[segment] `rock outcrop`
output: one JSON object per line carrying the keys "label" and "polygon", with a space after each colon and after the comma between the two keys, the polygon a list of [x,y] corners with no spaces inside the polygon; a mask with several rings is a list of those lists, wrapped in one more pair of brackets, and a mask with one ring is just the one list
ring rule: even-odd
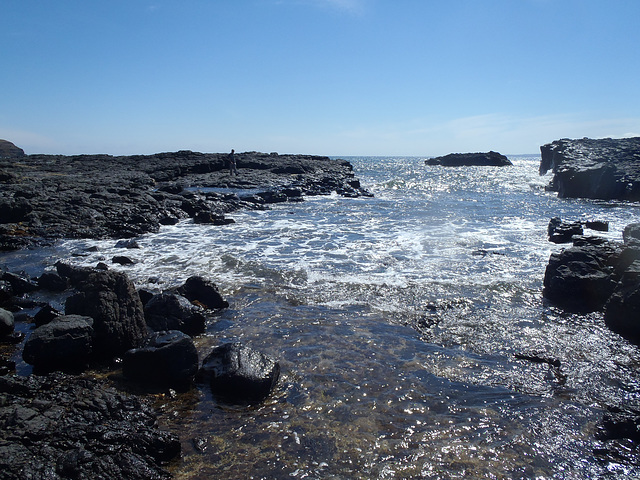
{"label": "rock outcrop", "polygon": [[13,143],[6,140],[0,139],[0,159],[13,159],[23,157],[25,156],[25,152],[20,148],[13,144]]}
{"label": "rock outcrop", "polygon": [[454,153],[439,157],[436,157],[425,160],[425,165],[430,165],[451,166],[455,167],[464,166],[509,166],[513,164],[507,157],[497,152],[492,151],[484,153]]}
{"label": "rock outcrop", "polygon": [[615,199],[621,200],[640,201],[640,137],[619,139],[593,139],[585,138],[577,140],[563,139],[541,146],[541,161],[539,171],[541,176],[551,169],[553,178],[548,188],[553,191],[557,191],[560,197],[571,198],[586,198],[610,200]]}
{"label": "rock outcrop", "polygon": [[[161,225],[171,225],[189,217],[199,222],[223,226],[232,222],[223,215],[240,209],[264,209],[266,204],[284,201],[300,201],[303,195],[317,195],[335,192],[350,197],[369,195],[360,185],[349,162],[320,156],[268,154],[253,152],[235,154],[239,174],[231,176],[226,168],[227,154],[207,154],[188,151],[150,155],[119,156],[101,155],[24,155],[18,163],[11,159],[0,158],[0,180],[0,249],[18,249],[33,243],[62,237],[81,238],[132,238],[145,233],[158,231]],[[261,193],[244,196],[238,194],[206,191],[210,187],[241,190],[256,189]]]}
{"label": "rock outcrop", "polygon": [[[582,313],[602,311],[606,322],[610,329],[635,342],[640,342],[640,244],[632,237],[627,236],[624,243],[614,242],[595,237],[579,237],[573,237],[573,246],[551,255],[545,272],[543,295],[557,306],[569,312]],[[626,228],[625,232],[634,231],[634,224]]]}
{"label": "rock outcrop", "polygon": [[123,358],[123,374],[130,380],[154,387],[166,387],[182,389],[187,389],[193,381],[199,367],[199,359],[197,350],[191,337],[179,331],[168,331],[156,332],[148,337],[140,348],[133,349],[126,352]]}

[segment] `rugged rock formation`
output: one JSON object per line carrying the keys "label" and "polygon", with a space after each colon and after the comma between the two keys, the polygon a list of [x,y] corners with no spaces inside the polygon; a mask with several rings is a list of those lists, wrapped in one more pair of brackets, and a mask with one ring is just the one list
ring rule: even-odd
{"label": "rugged rock formation", "polygon": [[640,137],[620,139],[601,139],[597,140],[585,138],[578,140],[563,139],[541,146],[541,161],[539,170],[541,175],[552,169],[554,176],[548,188],[557,192],[560,197],[574,198],[578,197],[610,200],[612,199],[640,201]]}
{"label": "rugged rock formation", "polygon": [[6,480],[83,478],[138,479],[167,479],[172,477],[161,465],[180,454],[181,446],[176,436],[159,430],[155,415],[148,405],[138,398],[121,393],[97,380],[56,373],[45,376],[16,377],[0,375],[0,476]]}
{"label": "rugged rock formation", "polygon": [[76,315],[64,315],[58,317],[34,330],[26,342],[23,351],[23,357],[26,362],[32,365],[41,372],[48,372],[59,370],[76,372],[84,370],[88,365],[91,359],[93,347],[93,318]]}
{"label": "rugged rock formation", "polygon": [[95,358],[108,360],[123,354],[127,350],[140,346],[147,334],[143,308],[140,298],[133,284],[123,272],[93,270],[88,273],[86,277],[75,285],[79,292],[67,298],[65,306],[66,314],[84,315],[93,318],[95,332],[93,350]]}
{"label": "rugged rock formation", "polygon": [[[570,312],[581,313],[604,311],[605,321],[612,330],[633,341],[640,342],[640,245],[633,237],[627,236],[624,244],[593,237],[573,237],[573,246],[551,255],[545,273],[543,295],[556,305]],[[635,231],[634,225],[630,225],[625,231]]]}
{"label": "rugged rock formation", "polygon": [[461,166],[507,166],[512,165],[512,162],[505,156],[497,152],[491,151],[486,153],[454,153],[439,157],[436,157],[425,160],[425,165],[431,165],[452,166],[456,167]]}
{"label": "rugged rock formation", "polygon": [[[300,199],[302,195],[328,194],[334,192],[347,196],[370,195],[360,187],[349,162],[317,156],[265,154],[254,152],[236,154],[238,175],[231,176],[226,168],[227,154],[207,154],[188,151],[117,157],[107,155],[26,155],[18,162],[8,159],[0,159],[0,173],[9,172],[0,178],[0,249],[22,248],[38,240],[64,237],[83,238],[130,238],[159,229],[161,225],[176,224],[180,219],[195,218],[199,221],[223,225],[229,223],[223,215],[242,208],[264,208],[265,204]],[[202,191],[206,187],[241,189],[262,189],[263,194],[242,199],[237,194]]]}

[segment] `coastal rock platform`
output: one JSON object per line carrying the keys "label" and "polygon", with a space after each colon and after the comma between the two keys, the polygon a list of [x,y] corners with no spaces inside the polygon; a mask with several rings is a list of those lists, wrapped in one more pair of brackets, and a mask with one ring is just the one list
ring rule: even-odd
{"label": "coastal rock platform", "polygon": [[563,139],[541,146],[541,160],[539,171],[542,176],[550,169],[554,174],[548,189],[557,192],[560,197],[569,198],[590,198],[594,199],[640,201],[640,137],[617,139]]}
{"label": "coastal rock platform", "polygon": [[[180,151],[150,155],[115,156],[107,155],[39,155],[0,156],[0,250],[19,249],[36,243],[58,238],[131,238],[146,233],[158,231],[161,225],[174,224],[186,218],[216,218],[224,226],[224,214],[244,208],[257,209],[269,204],[284,201],[300,201],[304,195],[337,194],[352,197],[369,195],[360,185],[349,162],[320,156],[267,154],[257,152],[235,153],[238,175],[231,175],[228,168],[228,154]],[[234,189],[233,193],[206,190],[211,189]],[[248,189],[254,190],[245,195],[238,193]]]}

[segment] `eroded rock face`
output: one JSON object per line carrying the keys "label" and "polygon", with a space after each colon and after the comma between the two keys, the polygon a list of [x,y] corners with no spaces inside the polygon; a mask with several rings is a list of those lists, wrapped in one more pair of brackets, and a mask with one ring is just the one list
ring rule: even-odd
{"label": "eroded rock face", "polygon": [[436,165],[457,167],[462,166],[509,166],[513,164],[507,157],[497,152],[491,151],[484,153],[454,153],[439,157],[432,158],[425,161],[426,165]]}
{"label": "eroded rock face", "polygon": [[214,395],[227,403],[238,404],[246,404],[257,403],[266,399],[276,385],[280,375],[280,367],[277,362],[263,354],[239,343],[228,343],[215,348],[203,361],[202,366],[198,374],[199,381],[208,382]]}
{"label": "eroded rock face", "polygon": [[563,139],[541,146],[541,161],[539,170],[541,175],[552,169],[554,176],[548,189],[558,192],[559,197],[574,198],[614,199],[640,201],[640,137],[620,139],[591,139],[585,138],[577,140]]}

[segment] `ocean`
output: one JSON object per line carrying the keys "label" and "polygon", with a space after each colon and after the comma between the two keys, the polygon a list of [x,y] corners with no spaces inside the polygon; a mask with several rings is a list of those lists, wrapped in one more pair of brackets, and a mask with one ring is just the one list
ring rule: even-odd
{"label": "ocean", "polygon": [[544,189],[551,176],[538,176],[538,155],[510,156],[513,167],[426,167],[423,157],[344,157],[373,198],[307,197],[304,202],[277,204],[267,211],[241,211],[226,215],[237,223],[221,227],[183,222],[137,239],[141,249],[117,250],[115,241],[69,240],[35,251],[6,253],[0,261],[11,270],[25,270],[36,276],[59,260],[90,266],[122,253],[138,262],[132,266],[113,266],[126,272],[138,287],[157,291],[177,285],[193,274],[213,279],[231,306],[210,321],[205,334],[195,338],[201,357],[221,342],[240,341],[279,360],[283,372],[276,391],[263,405],[239,409],[217,404],[205,388],[153,397],[163,427],[178,433],[183,443],[183,459],[169,467],[177,478],[273,479],[538,478],[624,478],[640,474],[640,461],[630,450],[627,461],[599,455],[604,443],[596,438],[596,427],[608,405],[640,405],[640,349],[608,330],[600,313],[569,316],[542,299],[542,281],[550,254],[565,247],[547,242],[549,219],[609,221],[609,232],[586,232],[620,241],[625,224],[640,221],[640,207],[632,203],[560,198]]}

